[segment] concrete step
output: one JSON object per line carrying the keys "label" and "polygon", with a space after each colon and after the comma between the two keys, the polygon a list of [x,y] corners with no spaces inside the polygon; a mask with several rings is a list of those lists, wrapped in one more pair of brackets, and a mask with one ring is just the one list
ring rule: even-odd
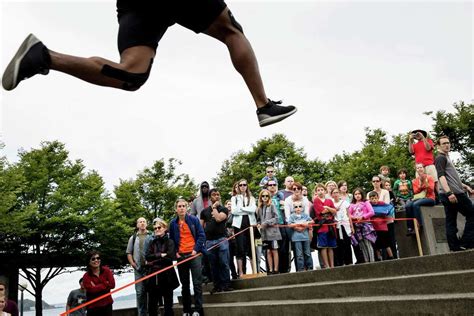
{"label": "concrete step", "polygon": [[[286,286],[274,286],[237,290],[230,292],[225,292],[203,295],[204,304],[213,303],[227,303],[240,302],[295,300],[313,299],[316,292],[318,298],[323,299],[360,296],[377,296],[404,295],[408,293],[417,295],[451,293],[455,292],[460,293],[474,293],[474,269],[472,270],[467,270],[443,272],[405,276],[393,276],[381,278],[370,278],[370,275],[365,279],[337,281],[331,281],[297,284]],[[304,272],[299,275],[303,277]]]}
{"label": "concrete step", "polygon": [[[251,302],[243,302],[212,304],[204,304],[204,312],[206,316],[254,316],[283,315],[287,316],[316,315],[379,315],[383,314],[398,315],[472,315],[474,310],[474,293],[450,293],[452,294],[406,295],[398,295],[363,297],[359,296],[339,298],[323,299],[318,298],[303,300],[271,300]],[[181,306],[175,306],[175,314],[183,312]],[[321,293],[313,293],[316,297]]]}
{"label": "concrete step", "polygon": [[[286,286],[294,284],[331,281],[365,279],[369,277],[374,278],[382,278],[390,276],[399,276],[419,274],[435,273],[439,272],[474,269],[474,250],[437,255],[409,258],[394,260],[339,267],[333,269],[315,270],[303,272],[272,275],[248,279],[232,280],[231,285],[234,289],[244,289],[274,286]],[[204,287],[204,292],[209,292],[212,287],[212,282]]]}

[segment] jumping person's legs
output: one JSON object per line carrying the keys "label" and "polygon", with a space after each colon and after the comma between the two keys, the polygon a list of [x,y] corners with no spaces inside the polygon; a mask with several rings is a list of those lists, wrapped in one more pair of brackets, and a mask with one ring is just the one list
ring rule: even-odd
{"label": "jumping person's legs", "polygon": [[225,8],[223,12],[217,18],[204,33],[212,37],[217,39],[226,45],[229,51],[232,62],[235,68],[242,76],[254,100],[257,107],[262,107],[267,104],[268,99],[265,93],[263,83],[260,74],[257,60],[250,43],[241,30],[236,25],[232,23],[232,16],[229,9]]}
{"label": "jumping person's legs", "polygon": [[181,25],[197,33],[204,33],[212,37],[217,39],[226,45],[230,54],[232,62],[235,68],[243,77],[258,109],[257,114],[260,126],[266,126],[282,120],[296,112],[295,106],[280,106],[281,102],[272,101],[267,98],[259,71],[257,60],[249,42],[243,33],[243,29],[232,14],[223,0],[195,0],[186,2],[186,6],[182,7],[177,14],[176,22]]}
{"label": "jumping person's legs", "polygon": [[229,9],[225,8],[204,33],[212,37],[217,39],[226,45],[229,51],[232,62],[235,68],[242,76],[252,96],[257,107],[257,113],[260,126],[266,126],[282,120],[296,112],[295,106],[280,106],[281,102],[276,102],[268,99],[265,92],[256,57],[250,43],[243,33],[241,26],[237,22]]}
{"label": "jumping person's legs", "polygon": [[125,10],[119,7],[118,22],[119,20],[118,46],[120,57],[120,62],[116,63],[100,57],[83,58],[64,54],[49,50],[41,41],[32,34],[26,38],[5,70],[2,80],[3,87],[7,90],[13,90],[20,81],[38,74],[46,74],[52,69],[68,74],[93,84],[123,89],[130,91],[134,91],[140,88],[148,78],[158,42],[167,30],[170,22],[163,19],[156,18],[151,12],[143,11]]}
{"label": "jumping person's legs", "polygon": [[51,59],[51,69],[66,73],[73,76],[93,84],[133,91],[138,89],[147,80],[155,52],[152,48],[145,46],[137,46],[126,49],[121,55],[120,63],[115,63],[100,57],[96,57],[84,58],[67,55],[50,51]]}

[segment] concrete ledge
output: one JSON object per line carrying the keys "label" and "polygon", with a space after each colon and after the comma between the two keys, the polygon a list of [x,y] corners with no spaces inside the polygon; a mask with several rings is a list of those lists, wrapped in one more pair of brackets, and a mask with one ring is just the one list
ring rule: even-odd
{"label": "concrete ledge", "polygon": [[[246,316],[253,315],[257,316],[280,315],[290,316],[313,315],[379,315],[383,314],[394,315],[471,315],[474,308],[474,294],[470,293],[468,294],[417,295],[364,297],[359,297],[332,299],[295,300],[275,301],[265,301],[218,304],[210,304],[204,305],[204,311],[207,316]],[[175,312],[182,312],[182,308],[176,307]],[[316,297],[319,293],[314,293]]]}
{"label": "concrete ledge", "polygon": [[[410,294],[417,295],[451,293],[474,293],[474,270],[465,270],[461,271],[457,271],[407,276],[379,278],[369,278],[362,280],[335,281],[297,284],[289,286],[276,286],[259,288],[247,289],[237,291],[212,294],[207,294],[203,296],[205,304],[214,303],[223,303],[242,302],[296,300],[313,299],[316,292],[318,298],[323,299],[362,296],[377,296],[406,295],[409,289]],[[465,284],[461,287],[458,285]]]}

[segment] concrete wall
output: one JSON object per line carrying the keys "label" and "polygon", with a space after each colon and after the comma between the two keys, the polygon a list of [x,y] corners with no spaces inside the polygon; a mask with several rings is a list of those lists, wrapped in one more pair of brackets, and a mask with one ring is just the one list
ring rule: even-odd
{"label": "concrete wall", "polygon": [[[424,222],[424,228],[420,233],[420,237],[422,245],[423,254],[426,255],[441,254],[448,253],[449,249],[446,238],[445,223],[445,216],[444,207],[441,205],[437,205],[433,207],[422,207],[421,210]],[[397,243],[399,247],[399,253],[401,258],[418,256],[418,248],[415,236],[406,236],[406,232],[407,230],[405,221],[398,221],[395,226]],[[457,220],[458,222],[458,235],[462,236],[465,223],[465,216],[459,215]],[[405,218],[405,211],[401,212],[397,212],[397,218]]]}

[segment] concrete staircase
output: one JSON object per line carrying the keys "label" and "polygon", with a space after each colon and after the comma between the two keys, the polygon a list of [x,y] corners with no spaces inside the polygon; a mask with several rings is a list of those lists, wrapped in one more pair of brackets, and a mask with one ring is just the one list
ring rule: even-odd
{"label": "concrete staircase", "polygon": [[[204,309],[206,316],[221,315],[229,316],[240,315],[319,315],[323,314],[340,315],[394,314],[455,315],[474,315],[474,251],[465,251],[457,253],[453,253],[341,267],[330,270],[319,270],[262,277],[233,281],[231,286],[237,290],[231,292],[208,294],[212,284],[205,286]],[[182,309],[180,305],[175,306],[175,315],[181,315]]]}

